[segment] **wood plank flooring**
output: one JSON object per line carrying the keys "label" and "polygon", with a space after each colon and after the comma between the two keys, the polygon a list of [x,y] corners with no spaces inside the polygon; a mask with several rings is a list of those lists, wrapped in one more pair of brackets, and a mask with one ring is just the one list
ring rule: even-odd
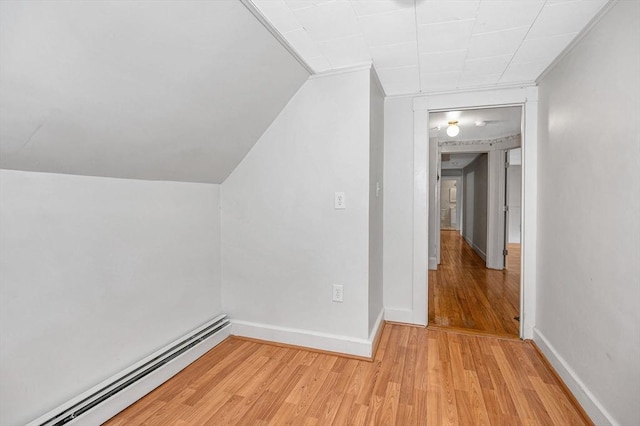
{"label": "wood plank flooring", "polygon": [[441,263],[436,271],[429,271],[429,325],[471,330],[478,332],[517,337],[519,333],[519,322],[513,318],[519,317],[520,291],[520,262],[519,245],[509,246],[510,254],[507,259],[508,269],[502,271],[487,269],[484,262],[460,235],[458,231],[441,231]]}
{"label": "wood plank flooring", "polygon": [[176,376],[106,423],[110,426],[135,425],[518,425],[581,425],[590,423],[573,404],[559,382],[530,343],[517,340],[462,334],[394,324],[386,324],[373,362],[243,340],[231,337],[206,354]]}

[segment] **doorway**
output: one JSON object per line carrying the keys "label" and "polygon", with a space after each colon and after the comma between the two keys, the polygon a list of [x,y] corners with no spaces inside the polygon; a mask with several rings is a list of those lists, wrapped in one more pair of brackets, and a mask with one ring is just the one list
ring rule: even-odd
{"label": "doorway", "polygon": [[429,247],[428,326],[462,329],[482,333],[514,337],[520,336],[521,279],[520,275],[521,207],[522,190],[521,165],[516,159],[521,152],[522,126],[522,106],[429,112],[429,138],[432,174],[429,184],[430,201],[429,234],[431,238]]}

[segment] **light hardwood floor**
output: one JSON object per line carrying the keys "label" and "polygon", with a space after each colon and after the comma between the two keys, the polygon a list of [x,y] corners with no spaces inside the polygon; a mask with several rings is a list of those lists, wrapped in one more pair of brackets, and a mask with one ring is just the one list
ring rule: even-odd
{"label": "light hardwood floor", "polygon": [[508,269],[502,271],[487,269],[484,262],[461,236],[458,231],[441,231],[441,263],[436,271],[429,271],[429,324],[433,326],[472,330],[477,332],[516,337],[519,335],[519,322],[513,318],[519,317],[520,291],[520,253],[519,244],[509,246],[510,253],[507,260]]}
{"label": "light hardwood floor", "polygon": [[373,362],[231,338],[226,340],[173,378],[106,423],[110,426],[127,425],[460,425],[581,425],[590,423],[580,412],[532,345],[522,341],[441,331],[395,324],[386,324]]}

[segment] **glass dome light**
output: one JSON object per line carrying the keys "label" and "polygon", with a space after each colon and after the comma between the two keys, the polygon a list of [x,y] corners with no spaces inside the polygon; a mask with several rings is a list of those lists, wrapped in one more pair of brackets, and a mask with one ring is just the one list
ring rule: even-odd
{"label": "glass dome light", "polygon": [[446,131],[448,136],[453,137],[457,136],[459,134],[460,130],[458,126],[458,121],[452,121],[448,122],[449,126],[448,126]]}

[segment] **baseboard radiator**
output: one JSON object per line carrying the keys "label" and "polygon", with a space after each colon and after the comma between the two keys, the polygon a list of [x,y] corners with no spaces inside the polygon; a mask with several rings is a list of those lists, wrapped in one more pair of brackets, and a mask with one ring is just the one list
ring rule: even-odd
{"label": "baseboard radiator", "polygon": [[230,334],[231,326],[230,321],[226,315],[220,315],[197,329],[170,344],[118,374],[110,378],[70,401],[31,422],[26,426],[51,426],[91,424],[97,424],[102,423],[164,382],[226,338]]}

